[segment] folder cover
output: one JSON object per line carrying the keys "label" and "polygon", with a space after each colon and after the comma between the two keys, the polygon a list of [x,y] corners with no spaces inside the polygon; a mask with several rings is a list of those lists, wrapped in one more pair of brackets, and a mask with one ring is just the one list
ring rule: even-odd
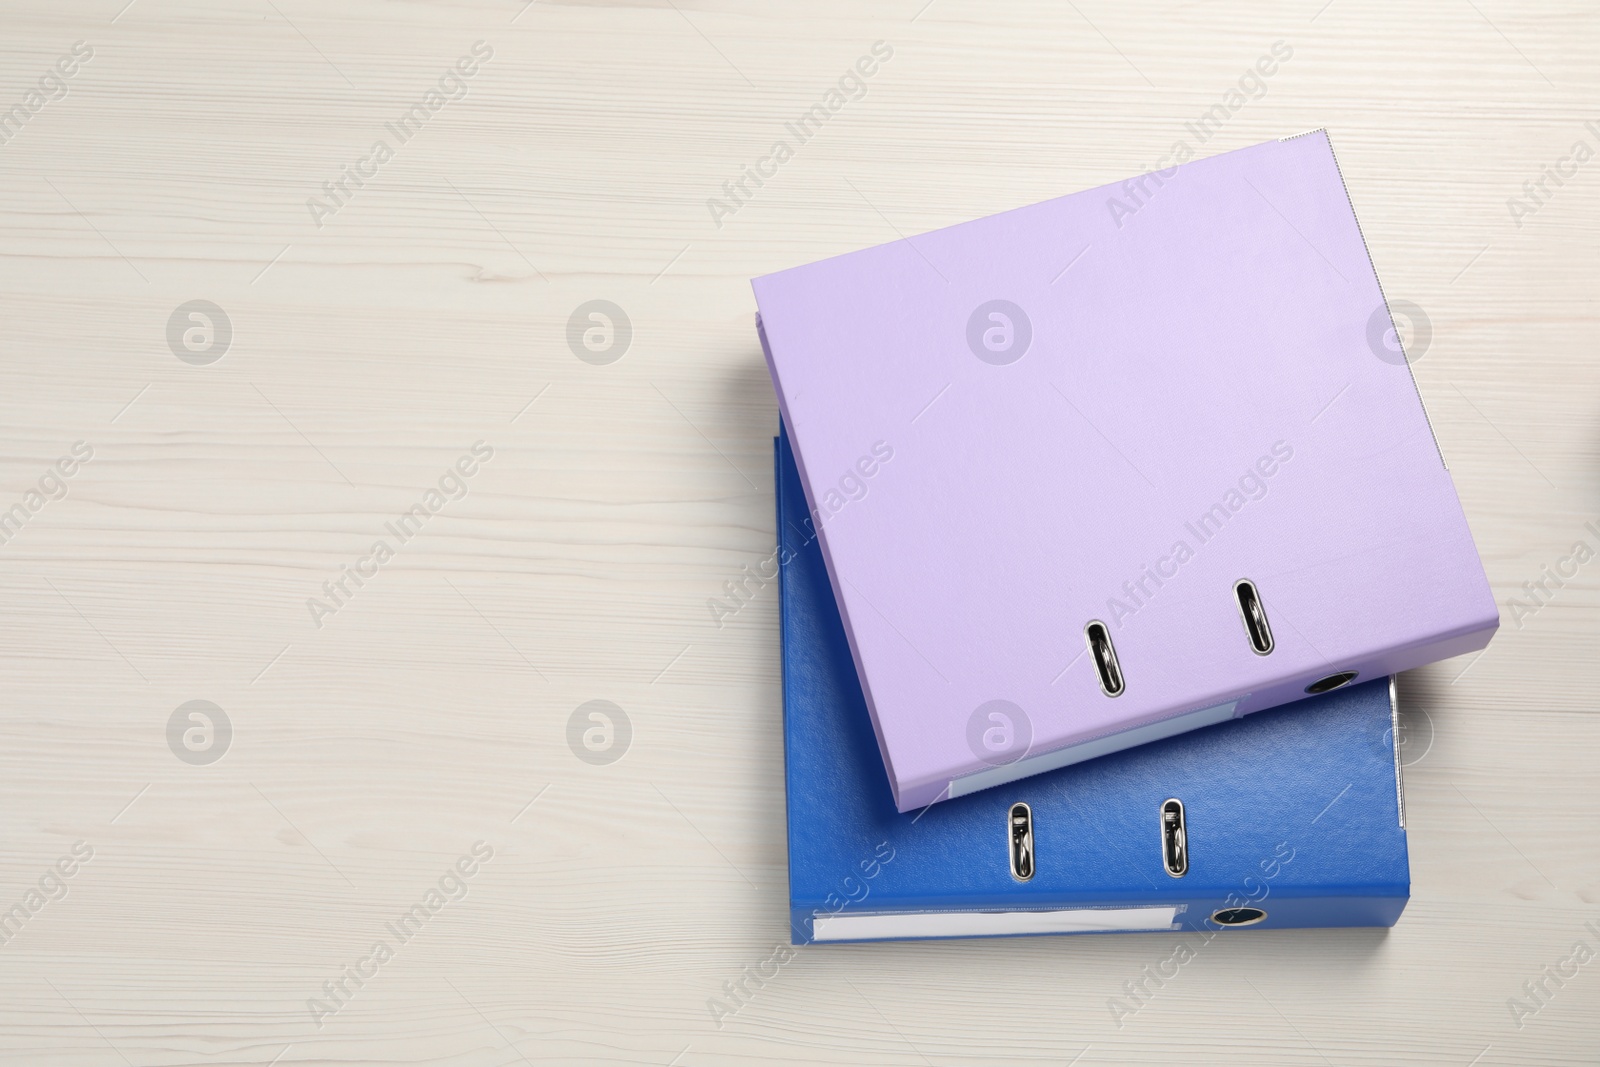
{"label": "folder cover", "polygon": [[[791,918],[793,943],[1099,931],[1220,931],[1241,928],[1391,926],[1409,898],[1409,873],[1390,681],[1381,679],[1123,751],[909,813],[897,812],[876,750],[873,732],[817,541],[806,529],[807,508],[793,458],[780,437],[777,467],[782,652]],[[1183,874],[1169,874],[1164,806],[1174,799],[1183,805]],[[1021,804],[1030,811],[1024,880],[1014,874],[1012,811]]]}
{"label": "folder cover", "polygon": [[1391,341],[1393,324],[1326,135],[1318,132],[1230,153],[756,279],[760,332],[897,804],[903,811],[1300,698],[1348,679],[1374,679],[1486,646],[1499,613],[1408,366]]}

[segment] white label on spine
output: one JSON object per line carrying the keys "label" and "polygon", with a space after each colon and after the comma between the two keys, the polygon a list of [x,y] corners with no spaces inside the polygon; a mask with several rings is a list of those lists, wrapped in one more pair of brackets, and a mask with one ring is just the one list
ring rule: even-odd
{"label": "white label on spine", "polygon": [[949,787],[949,798],[954,798],[1114,752],[1162,739],[1232,718],[1239,701],[1235,700],[1035,756],[1027,757],[1013,763],[987,769],[952,780]]}
{"label": "white label on spine", "polygon": [[1115,909],[1078,908],[1047,911],[956,911],[950,912],[821,914],[814,918],[814,940],[819,941],[1062,933],[1171,930],[1178,910],[1174,905]]}

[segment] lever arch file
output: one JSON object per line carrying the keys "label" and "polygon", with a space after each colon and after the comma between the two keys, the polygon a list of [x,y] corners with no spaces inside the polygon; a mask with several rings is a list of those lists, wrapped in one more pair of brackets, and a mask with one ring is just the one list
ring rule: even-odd
{"label": "lever arch file", "polygon": [[903,811],[1486,646],[1498,622],[1497,608],[1405,358],[1326,135],[1315,131],[762,277],[753,282],[765,352],[893,792]]}
{"label": "lever arch file", "polygon": [[1268,710],[907,813],[897,811],[877,753],[870,721],[818,543],[806,528],[807,506],[791,456],[780,439],[777,476],[786,781],[792,939],[795,943],[1103,931],[1149,931],[1394,925],[1409,898],[1409,874],[1390,682],[1379,678],[1314,698],[1315,705]]}

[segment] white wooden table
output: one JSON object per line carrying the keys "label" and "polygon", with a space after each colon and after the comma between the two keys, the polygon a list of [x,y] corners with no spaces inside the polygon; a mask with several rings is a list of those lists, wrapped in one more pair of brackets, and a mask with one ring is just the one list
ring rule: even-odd
{"label": "white wooden table", "polygon": [[[1598,562],[1560,564],[1578,540],[1600,549],[1597,162],[1570,157],[1575,141],[1600,152],[1600,19],[1592,4],[1495,0],[1159,3],[579,3],[7,0],[0,21],[0,573],[0,913],[0,1060],[27,1065],[340,1064],[1579,1064],[1600,1056],[1600,962],[1566,963],[1579,940],[1600,952]],[[1432,336],[1414,369],[1504,612],[1489,651],[1405,676],[1413,902],[1395,930],[1264,933],[1214,942],[1118,1027],[1107,1001],[1174,948],[1171,934],[803,949],[730,1017],[714,1020],[707,1002],[787,939],[775,589],[716,626],[707,602],[772,551],[772,394],[752,327],[751,276],[1137,174],[1185,139],[1205,154],[1328,126],[1388,294],[1424,309]],[[609,763],[580,760],[568,722],[592,700],[615,704]],[[785,130],[881,43],[872,71],[804,143]],[[621,307],[632,335],[617,334],[568,345],[568,317],[595,299]],[[1511,602],[1549,566],[1577,570],[1526,612]],[[1244,87],[1200,146],[1188,124]],[[1244,77],[1280,41],[1271,77]]]}

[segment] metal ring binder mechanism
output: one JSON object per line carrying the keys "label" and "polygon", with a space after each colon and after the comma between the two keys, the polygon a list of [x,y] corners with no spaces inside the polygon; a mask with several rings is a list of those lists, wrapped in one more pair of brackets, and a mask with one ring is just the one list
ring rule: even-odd
{"label": "metal ring binder mechanism", "polygon": [[784,437],[776,445],[791,932],[794,943],[1058,933],[1393,925],[1410,896],[1391,690],[1382,678],[1283,708],[1268,710],[934,805],[917,814],[897,811],[795,463]]}

